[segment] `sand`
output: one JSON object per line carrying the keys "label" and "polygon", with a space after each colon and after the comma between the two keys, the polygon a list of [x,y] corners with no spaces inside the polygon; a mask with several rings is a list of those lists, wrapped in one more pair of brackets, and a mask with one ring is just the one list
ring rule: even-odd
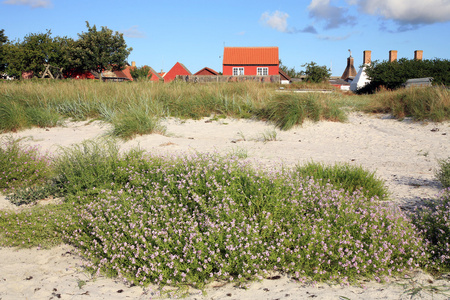
{"label": "sand", "polygon": [[[186,120],[168,119],[163,122],[167,133],[139,136],[129,141],[120,143],[123,150],[137,147],[152,153],[164,155],[213,152],[224,155],[235,154],[246,154],[248,160],[257,162],[259,166],[266,168],[290,167],[310,161],[329,163],[343,162],[361,166],[376,173],[379,178],[385,180],[390,192],[390,200],[405,209],[413,207],[425,199],[433,199],[442,187],[434,176],[439,160],[450,156],[450,123],[414,122],[408,119],[398,121],[387,115],[370,115],[352,112],[346,123],[324,122],[307,122],[288,131],[281,131],[268,123],[250,120],[220,119]],[[81,258],[73,254],[73,249],[66,244],[49,250],[37,249],[20,250],[7,248],[0,249],[0,299],[152,299],[160,297],[158,287],[152,286],[144,290],[138,287],[132,287],[118,280],[103,278],[92,278],[83,271]],[[187,299],[393,299],[450,299],[450,280],[437,280],[419,271],[407,278],[393,278],[390,283],[363,282],[356,286],[344,286],[324,284],[300,284],[282,276],[249,284],[245,288],[213,283],[206,290],[206,296],[195,290],[190,290]],[[61,147],[69,147],[88,139],[93,139],[108,135],[111,129],[110,125],[98,121],[90,122],[67,122],[64,127],[48,128],[36,128],[0,136],[11,135],[52,154],[57,154]],[[0,196],[0,210],[18,210],[4,198]],[[431,287],[441,286],[446,292],[432,292]],[[413,297],[414,288],[420,292]]]}

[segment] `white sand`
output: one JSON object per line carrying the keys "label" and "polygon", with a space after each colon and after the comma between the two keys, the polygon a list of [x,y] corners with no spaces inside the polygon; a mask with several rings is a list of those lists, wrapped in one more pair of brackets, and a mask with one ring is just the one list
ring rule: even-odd
{"label": "white sand", "polygon": [[[210,122],[206,119],[198,121],[183,121],[170,119],[164,122],[168,133],[140,136],[121,145],[124,150],[137,145],[148,152],[162,154],[201,152],[213,152],[225,155],[233,153],[247,153],[248,159],[258,161],[259,165],[267,168],[294,165],[312,160],[325,163],[344,162],[363,166],[385,180],[391,193],[390,200],[403,207],[410,207],[425,199],[432,199],[441,189],[434,175],[438,159],[450,157],[450,123],[416,123],[409,120],[397,121],[386,115],[370,115],[351,113],[347,123],[321,122],[315,123],[309,122],[288,131],[281,131],[266,123],[247,120],[236,120],[228,119]],[[158,293],[156,286],[144,291],[137,287],[130,287],[118,281],[104,278],[91,278],[82,271],[80,257],[72,254],[70,246],[65,245],[49,250],[30,249],[26,250],[0,248],[0,299],[153,299]],[[420,292],[414,299],[450,299],[450,280],[436,281],[429,276],[420,272],[408,280],[393,279],[391,283],[379,284],[372,282],[365,283],[365,288],[333,286],[322,284],[317,286],[300,284],[285,277],[249,284],[246,290],[228,284],[221,287],[208,287],[206,297],[193,289],[187,299],[339,299],[410,299],[409,289],[419,287]],[[27,143],[40,146],[42,150],[57,153],[60,146],[65,147],[108,134],[110,126],[97,121],[69,123],[64,127],[41,129],[36,128],[8,135],[25,138]],[[447,290],[446,295],[431,292],[431,287],[442,285]],[[1,197],[0,209],[18,209]],[[276,136],[276,141],[267,141],[270,136]]]}

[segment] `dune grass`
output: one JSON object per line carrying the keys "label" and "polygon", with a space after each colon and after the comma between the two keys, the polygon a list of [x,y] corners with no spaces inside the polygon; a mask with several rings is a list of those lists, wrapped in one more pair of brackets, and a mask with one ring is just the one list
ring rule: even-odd
{"label": "dune grass", "polygon": [[383,181],[375,176],[375,172],[371,172],[359,166],[355,166],[344,163],[339,163],[332,165],[328,165],[321,163],[311,161],[303,165],[297,165],[296,170],[301,177],[310,177],[319,179],[319,183],[323,185],[330,184],[338,188],[342,188],[348,192],[352,193],[358,190],[362,190],[362,192],[367,198],[376,197],[379,199],[386,199],[388,195],[388,191]]}
{"label": "dune grass", "polygon": [[394,91],[381,90],[375,94],[370,96],[371,100],[370,104],[365,109],[366,111],[392,113],[396,118],[412,117],[416,120],[420,121],[427,120],[439,122],[447,120],[450,120],[450,90],[442,86],[435,87],[420,87],[396,90]]}
{"label": "dune grass", "polygon": [[[146,82],[111,83],[85,80],[39,81],[38,80],[0,83],[0,131],[4,132],[15,131],[34,126],[45,127],[56,126],[64,117],[75,120],[98,119],[112,123],[114,127],[113,133],[126,139],[136,135],[159,131],[158,125],[160,118],[173,117],[184,119],[199,119],[216,114],[239,118],[252,118],[273,122],[281,129],[286,130],[301,124],[307,119],[314,120],[346,121],[345,111],[354,109],[370,112],[389,112],[400,118],[411,116],[418,120],[444,121],[450,118],[450,102],[449,91],[442,87],[402,89],[395,91],[380,91],[373,95],[351,95],[332,89],[333,93],[296,93],[291,90],[309,88],[303,84],[292,85],[280,90],[279,85],[250,82],[202,84],[190,84],[175,81],[169,84]],[[318,86],[312,86],[313,90],[317,90]]]}

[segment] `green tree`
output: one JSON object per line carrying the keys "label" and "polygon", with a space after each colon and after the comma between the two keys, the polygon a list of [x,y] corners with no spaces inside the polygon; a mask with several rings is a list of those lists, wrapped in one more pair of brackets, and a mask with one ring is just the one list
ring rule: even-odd
{"label": "green tree", "polygon": [[433,84],[438,85],[450,85],[450,61],[445,59],[419,60],[402,58],[397,61],[392,62],[388,61],[374,61],[366,67],[366,73],[370,79],[372,81],[358,92],[360,93],[373,93],[382,86],[388,89],[396,89],[400,87],[409,79],[416,78],[433,77]]}
{"label": "green tree", "polygon": [[303,65],[301,66],[305,68],[305,71],[300,71],[301,75],[306,75],[306,79],[304,79],[308,82],[312,82],[317,83],[323,82],[329,79],[331,75],[331,71],[325,66],[320,66],[315,63],[315,62],[311,62]]}
{"label": "green tree", "polygon": [[286,73],[289,77],[293,78],[298,77],[299,74],[300,76],[300,72],[297,72],[295,69],[295,67],[289,68],[287,66],[283,65],[281,60],[279,60],[279,69],[280,69]]}
{"label": "green tree", "polygon": [[122,34],[117,32],[113,33],[113,31],[103,26],[99,32],[96,27],[97,26],[90,27],[89,22],[85,21],[88,31],[81,33],[72,50],[72,57],[71,62],[74,68],[84,71],[88,70],[100,73],[104,70],[122,70],[125,66],[128,56],[132,50],[132,48],[128,48]]}
{"label": "green tree", "polygon": [[6,46],[3,45],[6,44],[8,40],[7,36],[5,35],[4,34],[4,29],[1,29],[0,32],[0,72],[1,72],[5,71],[6,67]]}
{"label": "green tree", "polygon": [[59,53],[61,50],[55,42],[51,35],[51,31],[48,30],[44,33],[31,33],[24,37],[23,41],[9,44],[6,48],[6,70],[8,74],[19,77],[23,71],[32,71],[36,77],[45,71],[46,64],[51,64],[51,65],[60,60]]}
{"label": "green tree", "polygon": [[130,73],[134,80],[139,80],[137,81],[144,80],[150,80],[152,76],[152,73],[150,73],[150,68],[147,66],[144,66],[140,67],[134,67],[130,69]]}

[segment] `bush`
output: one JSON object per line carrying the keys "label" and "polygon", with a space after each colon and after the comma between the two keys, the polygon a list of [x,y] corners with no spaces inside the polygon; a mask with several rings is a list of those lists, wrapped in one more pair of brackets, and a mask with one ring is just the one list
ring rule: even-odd
{"label": "bush", "polygon": [[373,93],[381,87],[387,88],[388,90],[400,88],[408,79],[417,78],[432,77],[434,85],[450,85],[450,60],[445,59],[419,60],[402,58],[397,61],[391,62],[387,61],[377,62],[379,61],[374,61],[366,67],[366,72],[371,81],[371,83],[363,88],[364,92]]}

